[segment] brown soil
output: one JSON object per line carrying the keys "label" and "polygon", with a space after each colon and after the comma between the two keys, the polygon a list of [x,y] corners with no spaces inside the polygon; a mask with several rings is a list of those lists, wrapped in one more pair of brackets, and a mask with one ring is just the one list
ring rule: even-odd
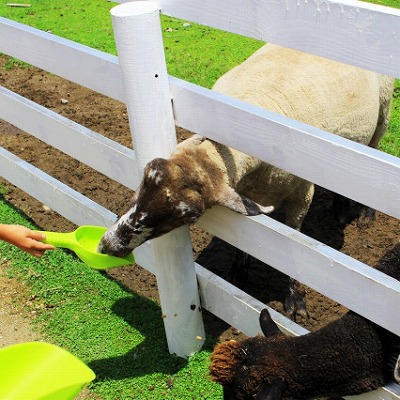
{"label": "brown soil", "polygon": [[[0,84],[126,146],[132,146],[125,106],[120,103],[35,68],[14,68],[10,70],[0,69]],[[132,194],[129,190],[5,122],[0,120],[0,145],[45,171],[116,213],[120,213],[124,209]],[[374,265],[388,250],[398,243],[400,228],[398,220],[378,212],[375,220],[366,226],[360,226],[354,221],[343,228],[334,221],[330,213],[332,195],[328,191],[318,188],[311,210],[305,221],[303,231],[310,236],[370,265]],[[196,227],[192,227],[193,247],[196,259],[205,267],[227,279],[235,253],[232,247]],[[287,288],[287,277],[255,260],[250,271],[245,291],[282,312],[282,300]],[[10,188],[5,196],[8,201],[20,209],[41,228],[46,230],[67,231],[75,229],[73,224],[17,188],[1,180]],[[345,311],[343,307],[308,288],[306,299],[310,318],[298,321],[307,328],[313,330],[336,318]],[[155,277],[138,265],[131,267],[110,270],[109,275],[134,291],[147,297],[158,299]],[[205,312],[206,333],[222,340],[240,335],[237,331]],[[20,317],[10,299],[14,285],[19,292],[20,284],[10,281],[0,281],[0,313],[4,313],[5,308],[9,308],[10,327],[14,318]],[[8,341],[18,341],[20,332],[12,329],[5,332],[1,331],[0,336],[13,336]],[[186,138],[189,133],[178,129],[178,140]],[[0,61],[3,66],[7,59],[3,56]],[[0,343],[1,348],[5,343],[3,337]],[[2,314],[2,322],[7,318]]]}

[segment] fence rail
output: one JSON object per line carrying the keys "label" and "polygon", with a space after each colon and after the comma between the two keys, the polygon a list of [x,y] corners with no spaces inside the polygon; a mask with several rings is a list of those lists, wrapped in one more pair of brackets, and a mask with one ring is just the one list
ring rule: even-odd
{"label": "fence rail", "polygon": [[[175,121],[177,125],[248,153],[322,186],[352,198],[400,219],[400,159],[287,118],[172,77],[167,77],[173,104]],[[302,50],[400,78],[400,11],[360,2],[339,1],[267,0],[259,1],[223,0],[219,1],[159,0],[157,4],[165,14]],[[400,327],[395,317],[400,299],[400,283],[372,268],[324,245],[265,216],[246,218],[221,207],[215,207],[200,218],[199,225],[237,247],[400,335]],[[141,155],[73,122],[6,89],[0,88],[0,117],[131,189],[138,187],[143,161]],[[129,93],[124,92],[124,66],[116,57],[0,17],[0,51],[77,83],[117,100],[129,103]],[[116,217],[113,213],[0,147],[0,168],[2,176],[78,225],[89,224],[110,225]],[[259,334],[258,313],[266,306],[196,264],[194,269],[200,293],[202,307],[249,335]],[[135,249],[136,262],[159,277],[159,251],[169,243],[176,242],[178,251],[188,252],[187,233],[179,230],[163,243],[156,240]],[[278,313],[271,311],[274,318],[283,329],[292,334],[305,334],[305,330]],[[394,386],[366,396],[379,396],[385,399],[400,398],[400,391]],[[182,350],[177,339],[177,354],[186,355],[190,352],[187,346]],[[370,298],[374,298],[374,304],[365,307]],[[167,331],[174,330],[175,326],[166,326]],[[186,285],[182,281],[182,293]]]}
{"label": "fence rail", "polygon": [[[400,52],[398,47],[391,45],[400,38],[400,10],[357,1],[323,0],[254,0],[244,1],[240,0],[222,1],[205,0],[200,2],[196,0],[147,0],[158,5],[162,13],[242,35],[307,52],[396,77],[400,77]],[[119,3],[124,3],[130,0],[115,0]]]}

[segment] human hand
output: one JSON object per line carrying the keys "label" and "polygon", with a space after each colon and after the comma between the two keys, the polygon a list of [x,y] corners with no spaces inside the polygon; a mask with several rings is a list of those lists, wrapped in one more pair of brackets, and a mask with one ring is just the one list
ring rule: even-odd
{"label": "human hand", "polygon": [[41,232],[35,231],[21,225],[4,224],[0,224],[0,240],[3,240],[13,245],[34,256],[38,257],[42,257],[46,250],[53,250],[55,247],[52,245],[41,242],[47,237]]}

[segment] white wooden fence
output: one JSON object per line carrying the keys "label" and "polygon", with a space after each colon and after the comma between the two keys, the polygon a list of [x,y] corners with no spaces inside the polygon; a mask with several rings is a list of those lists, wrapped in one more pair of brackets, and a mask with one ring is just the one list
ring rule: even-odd
{"label": "white wooden fence", "polygon": [[[0,88],[0,117],[132,189],[137,188],[143,166],[151,157],[168,155],[176,144],[174,124],[246,152],[324,187],[382,211],[396,218],[400,218],[400,159],[287,118],[166,75],[158,10],[166,14],[345,62],[400,78],[400,11],[355,1],[307,0],[151,0],[114,7],[112,17],[119,58],[0,17],[0,51],[127,104],[135,151],[124,147],[4,88]],[[216,206],[200,219],[199,225],[228,242],[399,335],[400,282],[265,216],[245,217]],[[190,241],[187,228],[181,228],[134,250],[137,263],[157,275],[168,343],[170,351],[184,357],[201,347],[204,330],[197,304],[201,306],[248,335],[259,333],[258,314],[264,305],[192,261]],[[87,224],[109,225],[116,219],[114,214],[0,147],[0,175],[78,225]],[[305,334],[305,330],[278,313],[270,311],[282,329],[293,334]],[[400,394],[395,384],[363,397],[394,399]]]}

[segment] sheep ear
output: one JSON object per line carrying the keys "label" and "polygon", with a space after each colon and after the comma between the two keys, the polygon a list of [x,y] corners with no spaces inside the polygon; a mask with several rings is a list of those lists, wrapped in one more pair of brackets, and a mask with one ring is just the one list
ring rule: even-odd
{"label": "sheep ear", "polygon": [[239,195],[235,190],[228,186],[226,186],[223,191],[219,195],[217,200],[218,204],[222,205],[229,208],[234,211],[242,214],[247,216],[251,216],[263,214],[267,214],[271,213],[275,208],[272,206],[265,207],[258,204],[244,196]]}
{"label": "sheep ear", "polygon": [[264,384],[261,390],[257,395],[254,400],[281,400],[282,396],[283,386],[283,382],[280,380],[276,380],[272,385],[267,383]]}
{"label": "sheep ear", "polygon": [[261,311],[259,319],[261,329],[265,337],[271,337],[281,335],[283,335],[277,325],[272,319],[267,308],[266,310],[266,308]]}
{"label": "sheep ear", "polygon": [[195,134],[183,141],[177,145],[177,149],[183,149],[188,146],[195,146],[200,145],[205,139],[206,141],[206,137],[199,134]]}

